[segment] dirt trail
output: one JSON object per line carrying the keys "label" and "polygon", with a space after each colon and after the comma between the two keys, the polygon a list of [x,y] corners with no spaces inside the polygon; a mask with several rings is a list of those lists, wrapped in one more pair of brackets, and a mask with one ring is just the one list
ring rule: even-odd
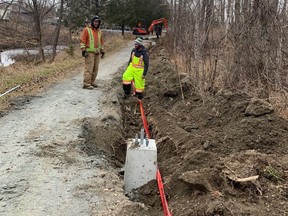
{"label": "dirt trail", "polygon": [[53,87],[39,97],[24,100],[26,104],[11,112],[0,119],[1,130],[0,135],[0,215],[27,215],[31,216],[52,215],[115,215],[125,206],[136,206],[124,196],[122,187],[123,183],[117,174],[119,170],[111,166],[105,154],[99,151],[90,156],[84,151],[86,145],[85,140],[81,135],[85,129],[87,118],[91,122],[96,122],[100,118],[110,115],[119,122],[121,118],[116,96],[111,91],[109,97],[114,102],[108,105],[105,101],[108,93],[103,91],[110,85],[111,79],[119,67],[127,64],[131,49],[131,45],[115,53],[107,56],[101,61],[98,79],[100,87],[96,90],[91,91],[82,89],[82,73],[75,77]]}
{"label": "dirt trail", "polygon": [[[121,74],[126,66],[131,46],[105,58],[100,64],[99,89],[91,91],[81,89],[81,75],[55,86],[42,95],[30,101],[26,100],[27,104],[0,119],[1,128],[0,135],[0,215],[94,215],[157,216],[163,214],[156,183],[152,181],[138,190],[133,199],[134,203],[124,196],[122,176],[118,175],[125,158],[125,138],[130,138],[140,131],[142,124],[137,102],[133,97],[122,101]],[[143,102],[152,136],[156,139],[158,151],[158,163],[164,182],[170,209],[175,216],[206,215],[204,216],[223,215],[288,215],[288,144],[288,121],[278,116],[269,103],[243,94],[226,91],[204,97],[195,94],[191,80],[187,74],[178,74],[164,47],[159,44],[150,51],[150,64],[147,80],[147,86]],[[180,80],[183,92],[183,101],[179,85]],[[104,63],[114,62],[108,66]]]}

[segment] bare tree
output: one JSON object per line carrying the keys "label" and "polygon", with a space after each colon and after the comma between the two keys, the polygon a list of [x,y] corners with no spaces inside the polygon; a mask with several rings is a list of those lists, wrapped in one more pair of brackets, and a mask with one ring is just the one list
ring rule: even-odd
{"label": "bare tree", "polygon": [[45,56],[43,46],[42,26],[44,17],[55,7],[55,0],[51,1],[47,0],[28,0],[27,5],[31,10],[33,16],[35,29],[36,31],[36,35],[38,42],[39,56],[40,54],[41,61],[45,62]]}
{"label": "bare tree", "polygon": [[60,5],[58,14],[58,18],[56,27],[53,34],[52,53],[51,62],[53,62],[56,56],[57,47],[58,43],[59,35],[60,33],[62,20],[63,16],[64,4],[64,0],[60,0]]}
{"label": "bare tree", "polygon": [[219,1],[209,0],[194,0],[180,1],[170,0],[171,13],[172,17],[168,43],[172,46],[171,52],[175,58],[176,65],[180,70],[185,71],[191,76],[193,84],[198,91],[208,91],[219,88],[244,89],[249,93],[253,92],[260,97],[269,97],[269,92],[274,91],[288,89],[287,67],[288,63],[288,49],[287,0],[223,0]]}
{"label": "bare tree", "polygon": [[13,4],[15,0],[10,0],[12,1],[2,1],[1,0],[0,5],[4,5],[4,9],[5,8],[0,18],[0,19],[4,19],[8,11],[8,10]]}

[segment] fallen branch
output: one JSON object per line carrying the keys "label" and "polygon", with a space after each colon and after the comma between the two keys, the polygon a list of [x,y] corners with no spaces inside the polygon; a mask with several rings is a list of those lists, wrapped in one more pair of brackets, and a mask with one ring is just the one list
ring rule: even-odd
{"label": "fallen branch", "polygon": [[0,94],[0,98],[1,97],[15,90],[21,86],[19,85],[7,91],[2,94]]}
{"label": "fallen branch", "polygon": [[244,178],[239,178],[237,177],[235,178],[228,176],[228,178],[236,182],[243,182],[254,181],[258,179],[259,177],[259,175],[255,175],[257,176],[252,176]]}

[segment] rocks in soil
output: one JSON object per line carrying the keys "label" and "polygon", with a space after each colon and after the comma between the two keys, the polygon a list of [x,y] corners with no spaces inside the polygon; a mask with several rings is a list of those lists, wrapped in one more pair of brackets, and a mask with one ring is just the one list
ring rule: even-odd
{"label": "rocks in soil", "polygon": [[185,183],[186,184],[190,186],[188,187],[192,190],[195,190],[200,191],[206,193],[212,190],[210,185],[207,180],[207,175],[209,175],[209,171],[207,170],[206,170],[198,172],[199,171],[189,171],[182,173],[182,174],[178,179]]}
{"label": "rocks in soil", "polygon": [[200,128],[195,124],[190,124],[192,125],[188,125],[184,127],[184,131],[185,130],[188,132],[193,132],[191,131],[196,130]]}
{"label": "rocks in soil", "polygon": [[209,147],[210,146],[209,141],[205,141],[205,143],[203,145],[204,150],[207,150]]}
{"label": "rocks in soil", "polygon": [[252,99],[247,107],[245,111],[245,113],[248,117],[250,115],[258,117],[263,115],[272,113],[274,110],[272,106],[272,105],[265,101],[260,99]]}
{"label": "rocks in soil", "polygon": [[178,96],[179,93],[178,90],[174,89],[169,89],[171,90],[168,90],[163,93],[164,97],[169,97],[173,98]]}

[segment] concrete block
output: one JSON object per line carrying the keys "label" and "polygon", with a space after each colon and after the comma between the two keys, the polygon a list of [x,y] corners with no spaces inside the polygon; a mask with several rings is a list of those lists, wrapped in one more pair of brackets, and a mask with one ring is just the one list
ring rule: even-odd
{"label": "concrete block", "polygon": [[[144,138],[144,144],[138,146],[134,144],[135,139],[130,139],[132,140],[128,140],[127,147],[127,151],[125,165],[124,182],[125,194],[129,193],[132,189],[136,189],[144,185],[150,181],[156,179],[157,163],[157,151],[156,144],[154,139],[149,139],[149,143],[147,147]],[[138,139],[139,144],[141,139]]]}

